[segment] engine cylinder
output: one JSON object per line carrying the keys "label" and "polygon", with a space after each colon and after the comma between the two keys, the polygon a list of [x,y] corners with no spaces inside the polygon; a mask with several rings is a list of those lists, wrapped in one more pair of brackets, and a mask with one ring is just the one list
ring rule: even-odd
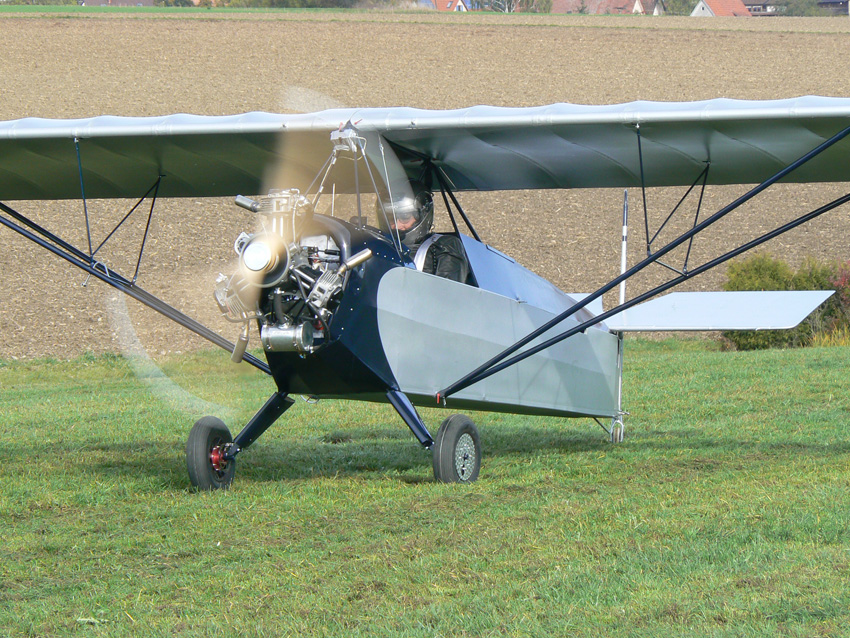
{"label": "engine cylinder", "polygon": [[297,325],[264,325],[261,329],[261,341],[265,350],[271,352],[287,352],[310,353],[313,349],[313,327],[308,321]]}

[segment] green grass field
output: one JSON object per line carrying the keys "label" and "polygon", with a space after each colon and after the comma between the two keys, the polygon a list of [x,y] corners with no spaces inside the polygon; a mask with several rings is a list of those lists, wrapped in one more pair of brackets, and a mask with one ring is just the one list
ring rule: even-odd
{"label": "green grass field", "polygon": [[[0,635],[196,636],[850,636],[850,447],[845,427],[850,406],[844,348],[722,353],[706,341],[627,341],[626,407],[631,411],[625,444],[612,446],[593,422],[477,413],[485,455],[480,481],[468,487],[433,483],[430,460],[390,408],[345,402],[299,403],[238,461],[236,480],[231,491],[200,495],[189,490],[182,447],[192,423],[211,401],[236,430],[272,391],[270,380],[217,354],[184,355],[161,364],[169,376],[195,399],[188,403],[161,379],[116,357],[88,357],[70,362],[0,362],[0,478]],[[435,428],[446,413],[427,410],[423,416]]]}

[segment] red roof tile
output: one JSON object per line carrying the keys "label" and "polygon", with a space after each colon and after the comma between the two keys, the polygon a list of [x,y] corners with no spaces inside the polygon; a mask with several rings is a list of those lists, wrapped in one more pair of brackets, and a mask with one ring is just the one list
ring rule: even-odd
{"label": "red roof tile", "polygon": [[747,17],[752,15],[741,0],[702,0],[717,17]]}
{"label": "red roof tile", "polygon": [[465,8],[460,10],[469,10],[464,0],[432,0],[438,11],[457,11],[458,4],[463,4]]}

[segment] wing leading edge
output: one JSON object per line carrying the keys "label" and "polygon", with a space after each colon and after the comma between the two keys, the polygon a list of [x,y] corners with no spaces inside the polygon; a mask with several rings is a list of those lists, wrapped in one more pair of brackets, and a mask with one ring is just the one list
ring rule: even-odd
{"label": "wing leading edge", "polygon": [[[49,120],[34,118],[0,122],[0,200],[80,198],[80,167],[88,198],[139,197],[163,174],[160,196],[221,196],[260,192],[271,169],[288,181],[273,186],[305,188],[330,154],[329,133],[351,121],[361,131],[376,132],[389,141],[412,172],[419,169],[418,159],[427,157],[443,169],[457,190],[494,190],[640,186],[639,141],[646,186],[690,185],[709,162],[709,184],[758,183],[850,124],[850,98],[807,97],[773,101],[715,100],[685,103],[638,102],[603,106],[560,104],[529,108],[474,107],[446,112],[403,108],[337,109],[302,115],[255,113],[233,116],[176,115],[136,118],[106,116],[77,120]],[[793,182],[850,181],[850,142],[838,144],[793,174]],[[353,180],[342,180],[337,191],[353,188]]]}

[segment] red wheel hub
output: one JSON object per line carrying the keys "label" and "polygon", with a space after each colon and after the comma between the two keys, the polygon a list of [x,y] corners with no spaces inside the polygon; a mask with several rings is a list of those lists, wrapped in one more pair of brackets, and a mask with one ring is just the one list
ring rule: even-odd
{"label": "red wheel hub", "polygon": [[227,465],[227,462],[224,456],[223,446],[215,446],[210,453],[210,462],[214,470],[218,472],[224,471]]}

